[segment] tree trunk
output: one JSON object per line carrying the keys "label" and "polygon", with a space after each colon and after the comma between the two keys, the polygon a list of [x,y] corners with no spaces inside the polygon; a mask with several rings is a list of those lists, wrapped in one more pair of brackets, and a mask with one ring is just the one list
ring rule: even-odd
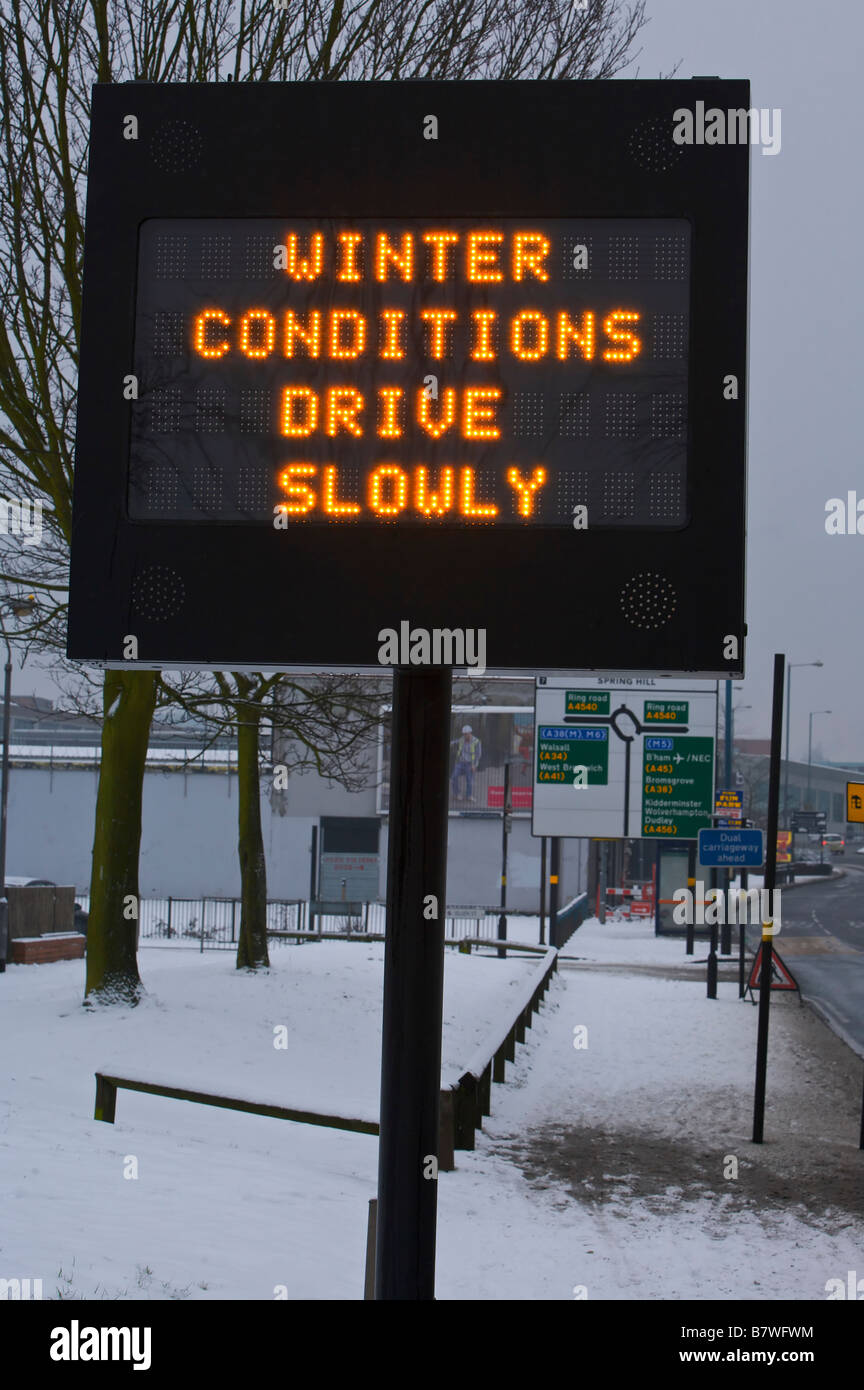
{"label": "tree trunk", "polygon": [[101,742],[101,762],[96,810],[87,947],[86,996],[90,1002],[137,1004],[142,988],[137,965],[137,931],[139,906],[138,871],[141,832],[143,781],[151,721],[155,707],[158,675],[155,671],[106,671],[103,690],[104,717]]}
{"label": "tree trunk", "polygon": [[267,900],[266,867],[261,820],[259,762],[260,705],[237,701],[238,787],[238,847],[241,875],[241,918],[236,962],[237,968],[257,969],[269,966],[266,926],[266,904]]}

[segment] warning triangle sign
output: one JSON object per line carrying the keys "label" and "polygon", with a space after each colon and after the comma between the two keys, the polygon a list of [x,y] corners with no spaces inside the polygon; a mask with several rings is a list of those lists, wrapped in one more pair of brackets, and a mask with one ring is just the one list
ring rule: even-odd
{"label": "warning triangle sign", "polygon": [[[790,991],[798,991],[799,987],[791,973],[776,950],[772,950],[771,990]],[[761,988],[761,981],[763,946],[760,944],[754,960],[748,981],[748,989],[752,990]]]}

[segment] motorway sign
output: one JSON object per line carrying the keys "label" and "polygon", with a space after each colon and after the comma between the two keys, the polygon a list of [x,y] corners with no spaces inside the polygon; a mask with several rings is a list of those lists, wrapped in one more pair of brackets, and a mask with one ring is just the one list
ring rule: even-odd
{"label": "motorway sign", "polygon": [[711,826],[714,807],[714,735],[716,715],[716,690],[694,683],[684,686],[651,679],[591,678],[580,681],[565,677],[538,677],[535,689],[535,773],[532,832],[535,836],[581,836],[600,838],[696,839],[700,830]]}
{"label": "motorway sign", "polygon": [[864,783],[855,783],[847,782],[846,793],[847,805],[846,820],[850,823],[864,823]]}
{"label": "motorway sign", "polygon": [[759,830],[719,828],[700,830],[698,836],[698,856],[700,864],[705,867],[759,867],[764,861],[764,832]]}

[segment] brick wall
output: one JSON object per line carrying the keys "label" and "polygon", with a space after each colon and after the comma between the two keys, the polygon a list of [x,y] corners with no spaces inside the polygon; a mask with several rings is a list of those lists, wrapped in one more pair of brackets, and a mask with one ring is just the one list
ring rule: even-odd
{"label": "brick wall", "polygon": [[9,943],[9,963],[14,964],[49,963],[58,960],[84,958],[86,939],[82,934],[68,934],[70,935],[11,939]]}

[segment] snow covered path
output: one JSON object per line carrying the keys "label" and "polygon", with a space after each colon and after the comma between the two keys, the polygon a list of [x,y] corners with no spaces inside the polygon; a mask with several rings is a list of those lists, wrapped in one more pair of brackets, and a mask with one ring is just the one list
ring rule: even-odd
{"label": "snow covered path", "polygon": [[[10,969],[2,980],[5,1041],[0,1092],[0,1177],[6,1197],[0,1240],[0,1276],[43,1278],[46,1296],[271,1299],[280,1285],[291,1299],[355,1299],[362,1296],[367,1204],[376,1191],[377,1140],[120,1091],[115,1126],[92,1121],[94,1069],[113,1066],[216,1090],[355,1114],[375,1114],[379,1076],[382,946],[326,942],[281,952],[269,977],[238,976],[226,956],[148,952],[143,962],[151,997],[137,1009],[86,1014],[81,1008],[82,962]],[[826,1280],[864,1266],[864,1228],[857,1132],[860,1067],[851,1072],[845,1047],[793,1000],[773,1006],[765,1146],[749,1144],[757,1011],[721,982],[719,1000],[708,1002],[701,983],[563,967],[502,1086],[493,1087],[493,1112],[471,1153],[457,1153],[457,1170],[439,1178],[439,1299],[570,1300],[583,1287],[589,1299],[824,1298]],[[445,1070],[464,1060],[498,1018],[533,962],[447,953]],[[681,943],[654,942],[642,926],[588,924],[570,942],[571,953],[620,960],[679,959]],[[807,1191],[808,1171],[831,1196],[829,1209]],[[289,1050],[273,1048],[274,1027],[288,1026]],[[574,1027],[587,1027],[587,1047],[574,1049]],[[723,1177],[731,1155],[739,1161],[738,1179]]]}
{"label": "snow covered path", "polygon": [[[442,1179],[440,1191],[439,1297],[569,1299],[581,1288],[589,1299],[825,1299],[825,1281],[864,1266],[864,1156],[857,1149],[861,1078],[859,1063],[818,1020],[792,1000],[772,1001],[765,1145],[750,1143],[757,1010],[737,998],[737,985],[720,983],[718,1000],[706,1001],[704,983],[564,968],[504,1087],[493,1087],[493,1112],[473,1153],[458,1155],[458,1171]],[[679,961],[684,946],[668,939],[656,943],[642,924],[590,922],[568,942],[568,952],[594,959]],[[574,1048],[574,1028],[587,1027],[587,1047]]]}

